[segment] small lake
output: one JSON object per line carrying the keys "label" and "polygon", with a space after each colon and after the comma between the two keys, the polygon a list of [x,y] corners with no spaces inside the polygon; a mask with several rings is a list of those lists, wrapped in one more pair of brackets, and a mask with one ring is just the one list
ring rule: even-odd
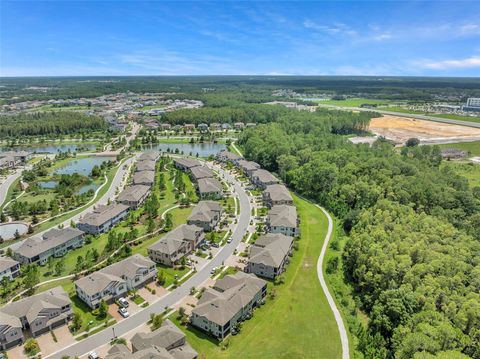
{"label": "small lake", "polygon": [[225,144],[211,143],[173,143],[161,143],[142,147],[147,150],[149,149],[153,149],[164,152],[167,152],[167,149],[170,149],[170,152],[175,152],[176,148],[181,153],[183,150],[183,154],[188,155],[191,153],[194,157],[198,153],[200,157],[209,157],[210,155],[214,155],[223,150],[227,150],[227,146]]}
{"label": "small lake", "polygon": [[67,165],[58,169],[53,173],[58,174],[69,174],[78,173],[85,176],[89,176],[93,167],[96,166],[100,166],[103,162],[110,161],[114,161],[116,157],[100,156],[93,156],[91,157],[86,157],[70,161]]}
{"label": "small lake", "polygon": [[53,181],[39,181],[38,183],[39,187],[46,189],[53,189],[59,184],[57,183],[59,182],[51,180]]}
{"label": "small lake", "polygon": [[78,194],[83,194],[89,191],[89,190],[93,190],[95,192],[100,186],[101,185],[94,183],[92,183],[81,187],[77,193]]}
{"label": "small lake", "polygon": [[96,145],[92,144],[85,145],[81,144],[64,144],[62,145],[46,145],[24,146],[16,146],[11,148],[3,147],[0,150],[1,151],[12,151],[10,150],[19,151],[25,151],[37,153],[48,153],[55,154],[59,152],[70,152],[91,151],[96,150]]}
{"label": "small lake", "polygon": [[5,240],[9,240],[14,238],[15,237],[15,233],[18,229],[19,234],[22,235],[28,232],[28,227],[25,223],[17,222],[13,222],[15,223],[10,223],[0,224],[0,236]]}

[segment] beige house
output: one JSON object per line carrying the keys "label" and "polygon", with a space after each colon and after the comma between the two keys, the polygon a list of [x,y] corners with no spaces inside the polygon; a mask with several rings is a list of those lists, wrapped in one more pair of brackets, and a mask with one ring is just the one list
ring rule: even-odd
{"label": "beige house", "polygon": [[150,193],[150,186],[144,185],[134,185],[126,188],[121,192],[117,198],[117,202],[128,206],[133,208],[137,208],[144,203]]}
{"label": "beige house", "polygon": [[286,187],[282,184],[274,184],[272,185],[268,185],[262,194],[263,198],[263,201],[266,206],[270,208],[274,206],[281,205],[286,205],[293,206],[293,199],[290,193]]}
{"label": "beige house", "polygon": [[151,259],[156,262],[168,266],[172,266],[176,264],[185,256],[193,252],[204,239],[205,236],[202,228],[195,225],[191,225],[183,224],[168,233],[158,241],[148,248],[148,254]]}
{"label": "beige house", "polygon": [[187,224],[191,225],[195,225],[202,228],[206,231],[210,231],[214,229],[220,220],[223,211],[221,206],[218,202],[212,201],[200,201],[194,208],[192,212],[187,221]]}
{"label": "beige house", "polygon": [[189,173],[194,167],[201,166],[201,163],[197,160],[192,159],[188,158],[175,158],[173,161],[176,168],[186,172]]}
{"label": "beige house", "polygon": [[257,163],[252,161],[240,160],[238,161],[237,162],[238,166],[243,172],[247,177],[251,177],[254,172],[259,169],[260,169],[260,165]]}
{"label": "beige house", "polygon": [[217,179],[213,178],[205,178],[198,180],[197,185],[198,194],[201,199],[219,199],[223,197],[223,187],[221,183]]}
{"label": "beige house", "polygon": [[254,185],[264,190],[267,186],[280,183],[281,181],[268,171],[263,169],[257,169],[256,171],[252,172],[251,176],[251,180]]}
{"label": "beige house", "polygon": [[[2,320],[0,323],[0,341],[3,348],[11,346],[11,343],[18,343],[23,341],[23,331],[29,330],[33,337],[51,330],[61,325],[66,324],[73,315],[70,299],[62,287],[56,287],[52,289],[11,303],[6,305],[0,309],[0,317]],[[21,327],[17,326],[20,321]]]}
{"label": "beige house", "polygon": [[250,248],[249,257],[245,271],[262,277],[273,279],[284,272],[286,266],[289,262],[289,257],[292,253],[293,237],[286,236],[278,233],[276,234],[270,233],[259,237]]}
{"label": "beige house", "polygon": [[209,178],[213,178],[214,174],[212,170],[204,166],[196,166],[190,169],[190,176],[193,181],[197,182],[201,179]]}
{"label": "beige house", "polygon": [[145,185],[151,187],[153,184],[155,180],[155,171],[142,171],[138,172],[135,172],[133,176],[133,184],[136,185]]}
{"label": "beige house", "polygon": [[271,233],[280,233],[289,236],[295,237],[300,235],[299,220],[297,214],[296,207],[292,206],[284,205],[278,205],[271,208],[267,216],[266,227],[267,225],[267,231]]}
{"label": "beige house", "polygon": [[113,301],[124,295],[131,289],[140,287],[154,279],[156,275],[156,268],[155,263],[139,254],[134,255],[77,280],[75,285],[77,296],[88,305],[92,309],[96,308],[102,300],[109,302]]}
{"label": "beige house", "polygon": [[92,212],[86,215],[81,219],[77,225],[77,228],[87,233],[96,235],[97,234],[104,233],[108,231],[124,218],[126,217],[130,208],[128,205],[117,203],[107,205],[100,205]]}
{"label": "beige house", "polygon": [[221,151],[216,155],[216,159],[221,162],[228,162],[232,163],[236,165],[238,162],[238,161],[243,159],[244,158],[234,153],[224,150],[225,151]]}
{"label": "beige house", "polygon": [[11,280],[12,280],[17,277],[20,273],[20,263],[17,261],[9,257],[0,257],[0,281],[4,278],[2,277],[7,277]]}
{"label": "beige house", "polygon": [[233,275],[228,275],[223,278],[216,281],[213,288],[209,288],[203,293],[196,306],[193,310],[190,319],[191,324],[201,330],[221,340],[225,338],[236,324],[251,316],[254,308],[260,305],[266,295],[267,287],[267,282],[251,274],[247,274],[243,272],[238,272]]}
{"label": "beige house", "polygon": [[144,160],[137,162],[135,166],[135,170],[136,172],[147,171],[155,171],[156,163],[155,161],[151,160]]}

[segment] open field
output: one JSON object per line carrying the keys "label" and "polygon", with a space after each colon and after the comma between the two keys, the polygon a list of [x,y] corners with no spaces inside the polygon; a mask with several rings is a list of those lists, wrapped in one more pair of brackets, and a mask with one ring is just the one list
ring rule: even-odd
{"label": "open field", "polygon": [[459,162],[455,161],[444,161],[441,166],[443,167],[448,167],[452,169],[459,175],[465,177],[468,181],[471,187],[480,186],[480,165],[472,163]]}
{"label": "open field", "polygon": [[457,120],[475,122],[480,122],[480,117],[476,116],[469,116],[453,114],[442,114],[430,112],[419,111],[411,110],[406,108],[400,107],[391,107],[383,108],[382,106],[381,110],[396,112],[416,114],[418,114],[437,117],[441,118]]}
{"label": "open field", "polygon": [[387,100],[378,99],[356,98],[348,98],[350,99],[342,100],[334,100],[318,101],[319,104],[331,105],[345,107],[358,107],[363,104],[378,105],[387,105],[391,103],[391,101]]}
{"label": "open field", "polygon": [[[252,319],[243,323],[241,334],[228,338],[229,344],[227,349],[223,350],[210,338],[196,329],[181,327],[186,333],[188,342],[201,354],[207,358],[342,358],[341,345],[335,320],[320,286],[316,270],[316,264],[327,230],[327,220],[319,208],[305,201],[295,197],[295,201],[300,215],[302,235],[299,245],[299,250],[295,252],[285,274],[285,284],[276,286],[269,284],[269,292],[275,291],[276,295],[272,301],[267,295],[267,303],[255,311]],[[171,319],[177,322],[175,314]]]}
{"label": "open field", "polygon": [[450,143],[470,141],[476,141],[480,140],[480,129],[471,128],[462,126],[415,119],[389,115],[384,115],[381,117],[372,119],[369,128],[370,131],[380,136],[383,136],[398,143],[404,143],[410,138],[414,137],[420,139],[421,143],[426,144],[433,144]]}
{"label": "open field", "polygon": [[439,146],[442,148],[456,148],[461,149],[467,151],[473,156],[480,156],[480,141],[477,141],[473,142],[467,142],[457,143],[443,144]]}

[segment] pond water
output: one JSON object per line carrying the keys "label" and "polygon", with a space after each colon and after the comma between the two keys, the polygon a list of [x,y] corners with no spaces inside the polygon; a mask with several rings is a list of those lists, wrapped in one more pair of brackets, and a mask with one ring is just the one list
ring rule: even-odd
{"label": "pond water", "polygon": [[78,159],[73,160],[64,166],[58,169],[53,173],[58,174],[69,174],[78,173],[85,176],[89,176],[93,167],[96,166],[100,166],[103,162],[110,161],[114,161],[116,157],[100,156],[94,156],[90,157],[86,157]]}
{"label": "pond water", "polygon": [[37,153],[50,153],[54,154],[60,152],[79,152],[78,149],[79,147],[81,151],[91,151],[96,149],[96,145],[92,144],[86,144],[88,145],[80,144],[65,144],[61,145],[46,145],[24,146],[16,146],[12,148],[2,147],[0,151],[12,151],[10,150],[19,151],[27,151]]}
{"label": "pond water", "polygon": [[15,233],[18,229],[19,234],[22,235],[28,232],[28,227],[25,223],[17,222],[13,222],[15,223],[10,223],[0,224],[0,236],[5,240],[13,239],[15,237]]}
{"label": "pond water", "polygon": [[51,180],[53,181],[39,181],[38,184],[41,188],[48,189],[53,189],[59,184],[57,183],[59,182]]}
{"label": "pond water", "polygon": [[94,183],[92,183],[81,187],[77,193],[79,194],[83,194],[89,191],[89,190],[93,190],[95,192],[100,186],[101,185]]}
{"label": "pond water", "polygon": [[226,150],[227,148],[225,144],[211,143],[173,143],[161,143],[148,146],[144,146],[144,150],[153,149],[164,152],[167,152],[167,149],[170,149],[170,152],[175,152],[176,148],[181,154],[182,150],[185,155],[190,155],[190,151],[194,157],[198,153],[200,157],[209,157],[210,155],[214,155],[223,150]]}

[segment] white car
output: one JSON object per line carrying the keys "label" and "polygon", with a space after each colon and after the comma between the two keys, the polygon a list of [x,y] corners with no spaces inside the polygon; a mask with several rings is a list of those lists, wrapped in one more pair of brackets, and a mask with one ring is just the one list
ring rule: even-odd
{"label": "white car", "polygon": [[99,359],[99,357],[97,353],[93,351],[91,351],[88,355],[88,359]]}
{"label": "white car", "polygon": [[231,238],[227,239],[227,243],[231,243],[233,239],[234,238],[229,237]]}
{"label": "white car", "polygon": [[118,311],[121,315],[124,319],[125,318],[129,317],[129,312],[124,308],[119,308]]}
{"label": "white car", "polygon": [[123,307],[126,308],[130,305],[129,304],[127,300],[123,297],[122,297],[118,299],[119,304]]}
{"label": "white car", "polygon": [[217,267],[214,267],[213,269],[212,267],[211,274],[215,274],[215,273],[217,269]]}

